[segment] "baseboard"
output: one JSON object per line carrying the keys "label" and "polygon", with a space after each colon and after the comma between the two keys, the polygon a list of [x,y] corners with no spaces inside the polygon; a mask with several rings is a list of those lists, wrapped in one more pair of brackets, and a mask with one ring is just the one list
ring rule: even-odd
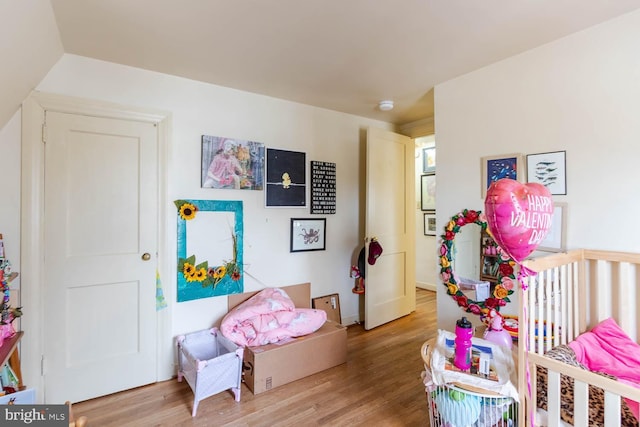
{"label": "baseboard", "polygon": [[358,316],[348,316],[343,318],[342,319],[342,324],[346,326],[348,326],[354,324],[360,323],[360,320]]}
{"label": "baseboard", "polygon": [[[346,326],[357,324],[364,322],[356,315],[351,316],[346,316],[342,317],[342,324]],[[437,291],[437,285],[433,284],[421,282],[416,282],[416,287],[427,290],[432,291]]]}
{"label": "baseboard", "polygon": [[416,282],[416,287],[427,290],[433,291],[437,291],[437,287],[435,284],[420,282]]}

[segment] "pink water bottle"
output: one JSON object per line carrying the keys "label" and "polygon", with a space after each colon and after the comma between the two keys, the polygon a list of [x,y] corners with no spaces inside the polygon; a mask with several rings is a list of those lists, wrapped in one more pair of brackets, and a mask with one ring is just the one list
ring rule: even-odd
{"label": "pink water bottle", "polygon": [[455,335],[455,348],[454,365],[459,369],[465,371],[470,369],[471,365],[471,352],[473,329],[471,322],[465,317],[463,317],[456,322]]}

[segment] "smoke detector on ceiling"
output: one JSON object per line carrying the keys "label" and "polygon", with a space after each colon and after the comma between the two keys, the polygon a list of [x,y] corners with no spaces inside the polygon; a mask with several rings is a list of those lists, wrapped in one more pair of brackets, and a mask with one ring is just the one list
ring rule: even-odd
{"label": "smoke detector on ceiling", "polygon": [[384,100],[379,102],[379,109],[382,111],[389,111],[393,109],[394,107],[394,102],[390,100]]}

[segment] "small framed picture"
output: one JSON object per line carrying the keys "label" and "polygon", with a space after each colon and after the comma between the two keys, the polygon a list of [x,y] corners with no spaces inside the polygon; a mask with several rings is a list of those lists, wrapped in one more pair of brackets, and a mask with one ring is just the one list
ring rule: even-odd
{"label": "small framed picture", "polygon": [[481,193],[483,200],[486,196],[486,191],[492,183],[501,179],[507,178],[522,182],[524,179],[524,162],[522,154],[517,153],[495,156],[487,156],[481,158],[482,181],[481,184]]}
{"label": "small framed picture", "polygon": [[424,235],[427,236],[435,236],[436,234],[436,216],[435,212],[431,213],[424,213]]}
{"label": "small framed picture", "polygon": [[436,193],[436,176],[434,172],[429,174],[421,175],[421,211],[431,211],[436,209],[436,201],[435,197]]}
{"label": "small framed picture", "polygon": [[534,182],[542,184],[549,189],[551,195],[567,195],[566,180],[566,151],[559,151],[557,152],[551,152],[527,155],[527,181],[530,183]]}
{"label": "small framed picture", "polygon": [[567,203],[560,203],[556,202],[554,205],[554,209],[552,217],[552,225],[547,235],[537,248],[538,251],[555,252],[563,252],[566,248],[566,229],[567,207]]}
{"label": "small framed picture", "polygon": [[430,173],[436,171],[436,147],[429,147],[427,148],[423,148],[422,151],[423,169],[423,173]]}
{"label": "small framed picture", "polygon": [[325,250],[326,226],[326,218],[291,218],[291,224],[290,247],[290,252],[312,251]]}

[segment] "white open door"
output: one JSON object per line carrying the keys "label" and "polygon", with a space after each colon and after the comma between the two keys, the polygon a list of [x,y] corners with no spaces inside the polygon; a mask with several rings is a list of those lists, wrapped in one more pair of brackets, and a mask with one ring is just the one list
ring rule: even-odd
{"label": "white open door", "polygon": [[366,174],[366,219],[365,230],[367,241],[367,259],[370,238],[376,237],[384,251],[373,266],[366,263],[365,318],[365,329],[370,329],[408,314],[415,310],[415,203],[414,180],[415,154],[414,141],[409,137],[369,127],[367,135]]}

